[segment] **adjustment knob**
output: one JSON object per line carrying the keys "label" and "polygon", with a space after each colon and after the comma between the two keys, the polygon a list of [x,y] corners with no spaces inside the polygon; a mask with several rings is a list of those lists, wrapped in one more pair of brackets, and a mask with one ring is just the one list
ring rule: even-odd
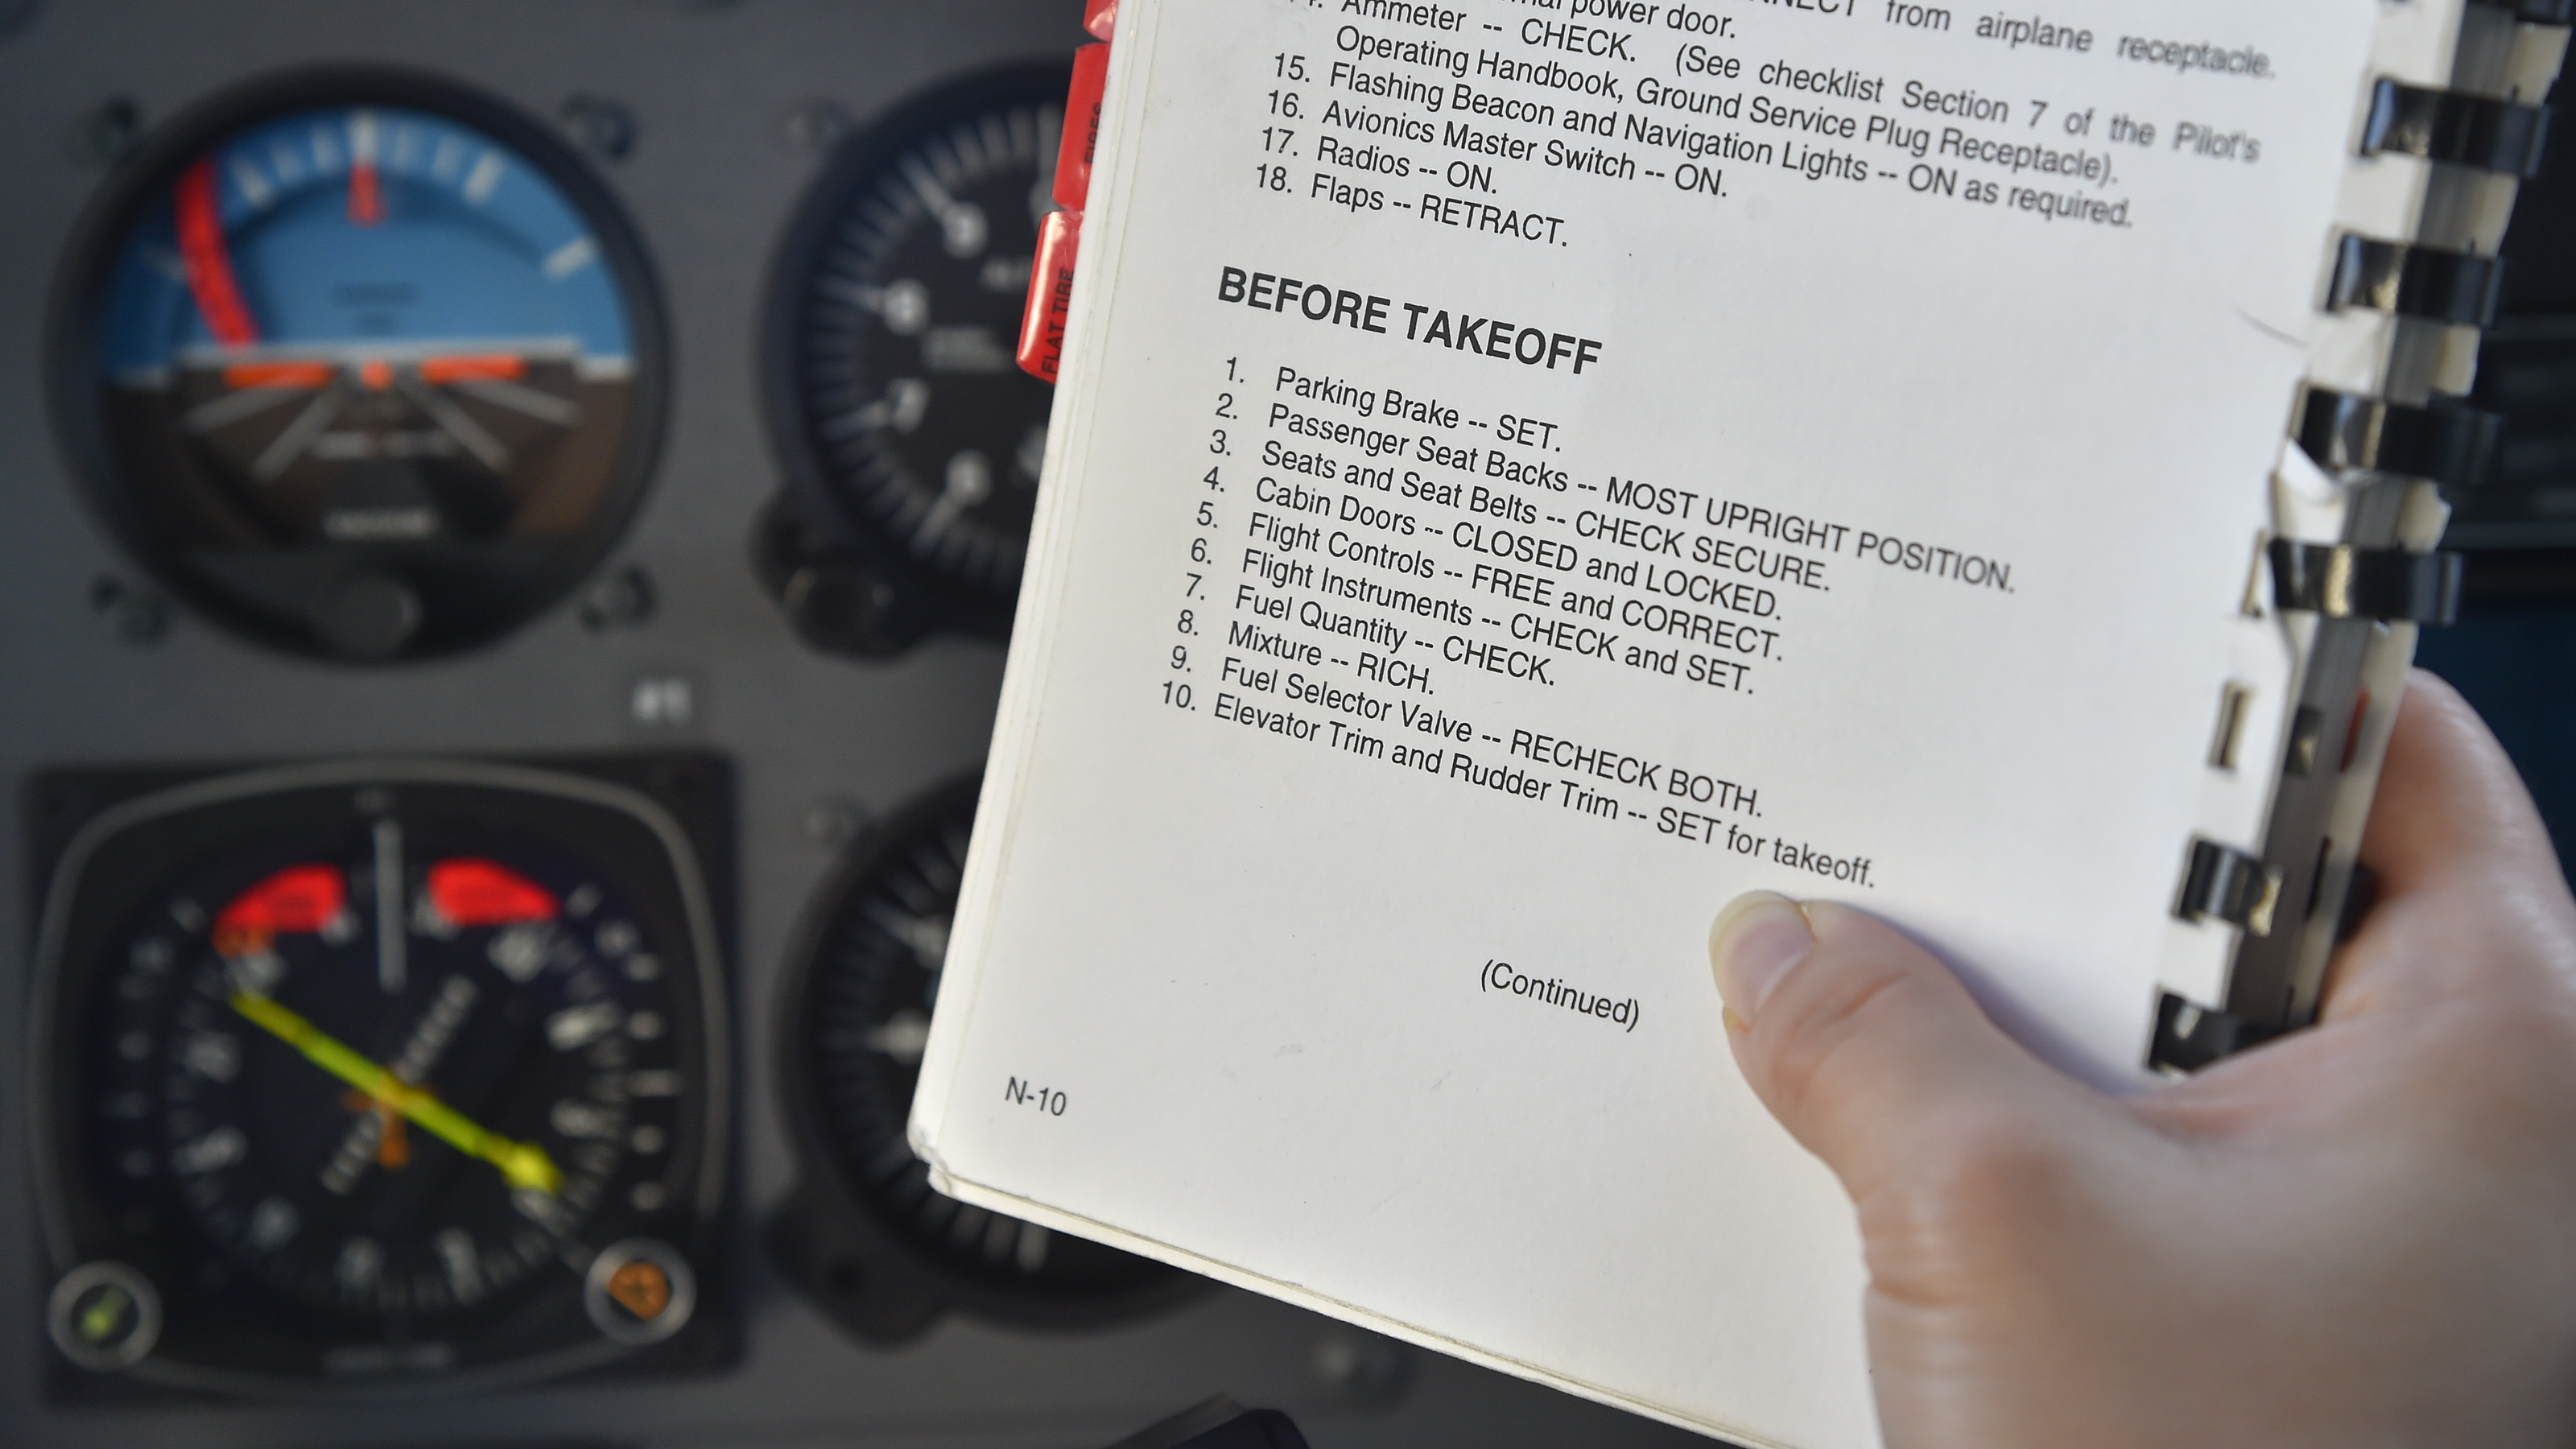
{"label": "adjustment knob", "polygon": [[418,631],[423,619],[422,600],[410,585],[394,577],[370,571],[344,575],[325,585],[313,600],[309,615],[317,632],[337,653],[361,659],[388,659],[397,656]]}

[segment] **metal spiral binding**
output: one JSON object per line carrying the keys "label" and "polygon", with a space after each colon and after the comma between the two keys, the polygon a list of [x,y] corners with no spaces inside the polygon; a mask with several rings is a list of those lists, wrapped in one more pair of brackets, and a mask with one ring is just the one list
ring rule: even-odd
{"label": "metal spiral binding", "polygon": [[[2332,948],[2357,927],[2369,892],[2351,837],[2356,798],[2375,782],[2389,699],[2372,700],[2371,681],[2390,687],[2411,655],[2416,629],[2446,625],[2456,616],[2463,564],[2458,555],[2407,549],[2405,520],[2420,514],[2432,489],[2471,486],[2487,477],[2500,440],[2501,420],[2456,404],[2439,363],[2456,329],[2490,327],[2501,302],[2504,267],[2491,236],[2427,203],[2417,218],[2423,233],[2400,241],[2347,229],[2338,237],[2322,303],[2329,312],[2373,311],[2390,319],[2385,370],[2369,397],[2310,385],[2291,420],[2294,442],[2345,491],[2340,538],[2271,538],[2262,548],[2273,616],[2303,634],[2271,806],[2258,850],[2194,838],[2187,853],[2173,914],[2183,921],[2236,933],[2222,1001],[2208,1004],[2165,993],[2147,1055],[2150,1069],[2192,1073],[2314,1021]],[[2465,47],[2450,90],[2380,79],[2355,138],[2359,155],[2429,163],[2439,184],[2513,187],[2539,169],[2550,111],[2521,101],[2534,67],[2527,53],[2518,72],[2486,47]],[[2498,25],[2536,43],[2543,73],[2563,51],[2567,36],[2534,27],[2568,27],[2576,0],[2469,0],[2470,22],[2492,34]]]}
{"label": "metal spiral binding", "polygon": [[2551,108],[2407,86],[2383,78],[2377,85],[2362,144],[2364,155],[2399,154],[2466,168],[2511,174],[2527,180],[2539,175],[2552,114]]}
{"label": "metal spiral binding", "polygon": [[2447,487],[2470,487],[2485,481],[2501,444],[2503,418],[2499,415],[2452,405],[2417,407],[2311,388],[2301,409],[2296,441],[2310,458],[2329,472],[2375,472],[2426,480]]}

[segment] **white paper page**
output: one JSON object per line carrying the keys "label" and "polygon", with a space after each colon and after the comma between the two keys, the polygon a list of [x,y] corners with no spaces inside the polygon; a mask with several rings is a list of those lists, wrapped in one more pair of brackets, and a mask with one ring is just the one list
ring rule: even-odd
{"label": "white paper page", "polygon": [[1728,1055],[1702,943],[1717,907],[1752,887],[1849,902],[1895,921],[1955,962],[2004,1020],[2067,1067],[2106,1082],[2134,1076],[2270,471],[2297,387],[2377,8],[2369,3],[2065,3],[1997,18],[1872,0],[1383,4],[1126,1],[1053,455],[989,787],[918,1104],[915,1136],[961,1195],[1104,1226],[1167,1254],[1661,1416],[1791,1446],[1874,1442],[1860,1331],[1861,1264],[1845,1199],[1746,1093]]}

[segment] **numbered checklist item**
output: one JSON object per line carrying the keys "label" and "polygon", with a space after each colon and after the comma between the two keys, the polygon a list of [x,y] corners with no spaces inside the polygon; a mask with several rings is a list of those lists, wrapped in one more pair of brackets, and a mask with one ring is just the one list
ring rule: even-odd
{"label": "numbered checklist item", "polygon": [[2084,0],[1996,13],[1890,1],[1124,0],[1088,59],[1086,172],[1033,294],[1025,359],[1061,379],[996,738],[911,1128],[941,1190],[1636,1411],[1756,1445],[1856,1449],[1876,1443],[1860,1321],[1864,1274],[1847,1199],[1750,1097],[1731,1062],[1703,945],[1714,912],[1753,888],[1846,903],[1890,920],[1951,960],[2000,1022],[2070,1074],[2140,1089],[2310,1020],[2414,638],[2456,602],[2438,485],[2464,482],[2493,429],[2459,406],[2496,293],[2495,253],[2567,35],[2550,3]]}

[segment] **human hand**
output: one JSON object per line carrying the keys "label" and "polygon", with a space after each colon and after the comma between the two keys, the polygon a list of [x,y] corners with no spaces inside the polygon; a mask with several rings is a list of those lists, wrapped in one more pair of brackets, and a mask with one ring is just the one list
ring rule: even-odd
{"label": "human hand", "polygon": [[2058,1074],[2005,1037],[1937,959],[1891,928],[1853,910],[1757,893],[1730,904],[1710,945],[1736,1056],[1755,1093],[1839,1177],[1857,1206],[1871,1278],[1864,1314],[1879,1416],[1890,1449],[2114,1449],[2118,1446],[2502,1446],[2576,1443],[2576,911],[2529,796],[2484,725],[2450,687],[2419,671],[2402,706],[2362,854],[2379,880],[2379,902],[2334,965],[2319,1025],[2172,1085],[2111,1098]]}

